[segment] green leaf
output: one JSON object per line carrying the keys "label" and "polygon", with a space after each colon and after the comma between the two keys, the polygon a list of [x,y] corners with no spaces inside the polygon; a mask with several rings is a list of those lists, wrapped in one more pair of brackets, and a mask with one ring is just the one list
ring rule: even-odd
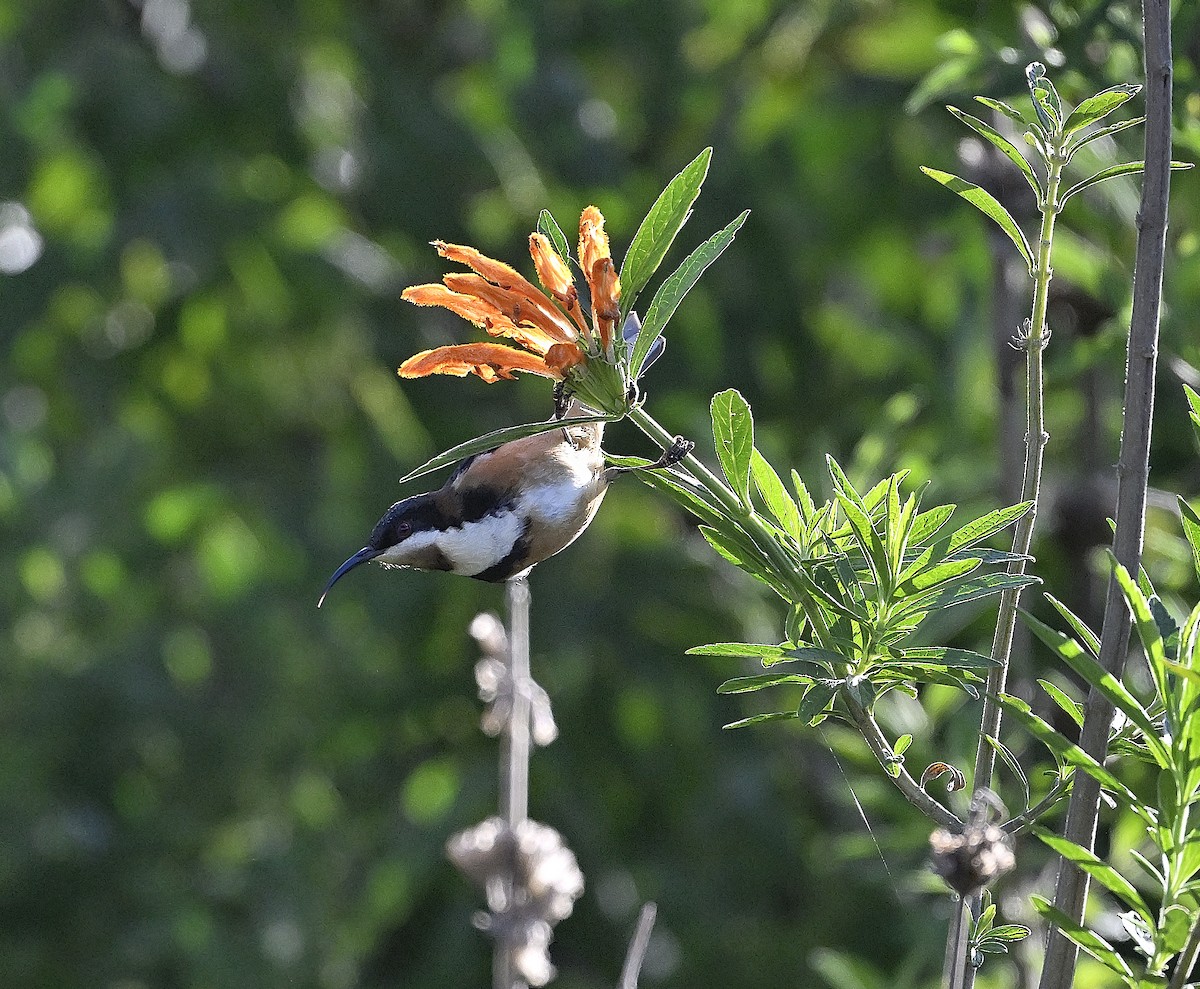
{"label": "green leaf", "polygon": [[[1071,186],[1058,202],[1060,210],[1071,197],[1087,188],[1112,178],[1142,172],[1145,166],[1145,162],[1141,160],[1122,163],[1106,168]],[[1176,170],[1185,170],[1194,167],[1193,163],[1172,161],[1169,169]]]}
{"label": "green leaf", "polygon": [[1153,927],[1155,922],[1152,913],[1142,897],[1131,883],[1111,866],[1087,849],[1065,838],[1054,834],[1035,824],[1030,829],[1041,841],[1065,859],[1073,863],[1107,889],[1138,914],[1147,925]]}
{"label": "green leaf", "polygon": [[1014,144],[987,123],[952,106],[947,106],[948,110],[958,119],[993,144],[1013,162],[1020,170],[1040,203],[1044,197],[1040,182],[1029,162]]}
{"label": "green leaf", "polygon": [[863,511],[867,510],[865,502],[836,460],[830,455],[826,455],[827,467],[836,490],[840,492],[860,507]]}
{"label": "green leaf", "polygon": [[1170,696],[1165,664],[1167,660],[1165,643],[1149,602],[1142,590],[1133,580],[1126,568],[1117,562],[1110,551],[1109,557],[1115,577],[1123,593],[1144,651],[1146,660],[1160,698],[1166,701]]}
{"label": "green leaf", "polygon": [[1178,502],[1183,530],[1191,548],[1194,569],[1197,575],[1200,576],[1200,517],[1183,496],[1178,496]]}
{"label": "green leaf", "polygon": [[983,737],[997,754],[1018,782],[1022,790],[1023,802],[1022,807],[1030,807],[1030,788],[1027,776],[1015,756],[1008,747],[998,739],[985,733]]}
{"label": "green leaf", "polygon": [[913,736],[907,733],[899,737],[893,747],[893,752],[896,757],[902,756],[911,744]]}
{"label": "green leaf", "polygon": [[649,210],[631,241],[620,272],[622,302],[622,316],[632,309],[637,296],[657,270],[679,231],[687,220],[708,172],[712,151],[711,147],[705,149],[672,179]]}
{"label": "green leaf", "polygon": [[973,684],[982,682],[981,678],[967,670],[957,670],[934,664],[912,663],[906,664],[890,663],[871,671],[870,675],[874,681],[880,684],[893,683],[932,683],[951,687],[965,692],[974,699],[978,699],[980,693]]}
{"label": "green leaf", "polygon": [[1166,769],[1170,764],[1170,754],[1146,710],[1121,682],[1084,651],[1077,641],[1047,626],[1026,612],[1022,612],[1023,619],[1039,639],[1053,650],[1083,679],[1097,689],[1142,732],[1149,750],[1160,767]]}
{"label": "green leaf", "polygon": [[1084,720],[1084,710],[1082,705],[1071,698],[1055,684],[1050,681],[1039,678],[1037,682],[1058,707],[1072,719],[1078,727],[1082,728]]}
{"label": "green leaf", "polygon": [[1044,745],[1060,760],[1085,771],[1130,807],[1132,811],[1151,827],[1156,827],[1153,815],[1139,800],[1136,795],[1099,762],[1078,746],[1068,740],[1042,719],[1033,713],[1029,705],[1020,698],[1001,692],[995,697],[1012,718]]}
{"label": "green leaf", "polygon": [[662,332],[682,300],[691,289],[704,271],[729,246],[750,213],[747,209],[720,231],[714,234],[693,251],[673,273],[662,283],[650,304],[638,335],[630,361],[631,377],[635,379],[640,376],[644,360],[654,342]]}
{"label": "green leaf", "polygon": [[888,560],[884,545],[866,513],[852,500],[839,492],[837,498],[850,525],[852,533],[861,551],[867,559],[876,582],[882,585],[889,579]]}
{"label": "green leaf", "polygon": [[1044,596],[1069,624],[1081,642],[1088,650],[1094,658],[1098,658],[1100,651],[1100,641],[1098,636],[1077,616],[1063,603],[1047,592]]}
{"label": "green leaf", "polygon": [[797,496],[797,500],[802,516],[806,522],[811,524],[816,514],[816,506],[808,490],[798,472],[793,469],[791,475],[793,486]]}
{"label": "green leaf", "polygon": [[906,601],[896,617],[915,611],[932,611],[976,601],[1010,589],[1018,589],[1040,582],[1035,576],[1000,573],[992,573],[973,578],[952,587],[920,595]]}
{"label": "green leaf", "polygon": [[741,530],[735,528],[719,529],[704,525],[699,527],[700,534],[721,557],[767,585],[781,597],[790,602],[792,596],[788,588],[779,578],[758,549]]}
{"label": "green leaf", "polygon": [[1032,932],[1028,926],[1013,924],[1006,924],[993,927],[988,933],[988,938],[1002,941],[1015,942],[1029,937]]}
{"label": "green leaf", "polygon": [[904,662],[934,662],[949,667],[958,668],[989,669],[1000,664],[990,656],[970,650],[950,647],[916,647],[901,650],[900,654]]}
{"label": "green leaf", "polygon": [[1033,506],[1033,502],[1024,502],[1007,508],[994,510],[966,524],[951,535],[946,550],[946,556],[952,555],[958,550],[971,547],[1022,518]]}
{"label": "green leaf", "polygon": [[565,261],[571,257],[569,242],[553,216],[548,210],[542,209],[539,215],[537,223],[537,231],[547,238],[555,251]]}
{"label": "green leaf", "polygon": [[919,545],[937,533],[946,523],[952,515],[956,508],[952,503],[932,508],[917,515],[913,522],[909,535],[910,545]]}
{"label": "green leaf", "polygon": [[735,678],[726,681],[717,688],[717,694],[732,694],[754,692],[765,688],[787,683],[800,683],[807,684],[812,682],[813,676],[801,674],[789,673],[787,674],[764,674]]}
{"label": "green leaf", "polygon": [[726,478],[743,504],[750,509],[750,476],[753,445],[753,420],[749,405],[736,389],[729,389],[714,396],[711,403],[712,428],[717,455]]}
{"label": "green leaf", "polygon": [[1200,395],[1189,386],[1185,384],[1184,386],[1185,395],[1189,404],[1189,417],[1192,422],[1198,440],[1200,440]]}
{"label": "green leaf", "polygon": [[989,193],[981,187],[952,174],[921,165],[921,171],[969,202],[999,225],[1020,252],[1030,272],[1034,271],[1034,260],[1026,237],[1007,210]]}
{"label": "green leaf", "polygon": [[818,719],[828,706],[842,684],[837,681],[815,681],[807,690],[796,712],[797,717],[805,724],[811,724]]}
{"label": "green leaf", "polygon": [[693,647],[687,650],[685,655],[713,656],[735,658],[752,658],[762,660],[777,659],[785,654],[784,646],[766,644],[731,642],[709,644]]}
{"label": "green leaf", "polygon": [[977,569],[981,562],[978,558],[969,558],[960,560],[944,562],[906,577],[900,588],[907,594],[920,593],[961,578]]}
{"label": "green leaf", "polygon": [[733,730],[777,720],[795,720],[798,714],[794,711],[778,711],[755,715],[722,726],[726,730]]}
{"label": "green leaf", "polygon": [[751,453],[751,474],[756,487],[768,510],[776,519],[784,531],[799,543],[804,538],[804,527],[800,511],[796,503],[788,493],[777,473],[756,448]]}
{"label": "green leaf", "polygon": [[1162,949],[1174,955],[1180,952],[1186,943],[1191,928],[1195,919],[1193,913],[1181,904],[1173,903],[1165,908],[1163,912],[1163,923],[1159,931],[1159,940]]}
{"label": "green leaf", "polygon": [[1122,957],[1103,939],[1091,931],[1078,924],[1042,896],[1035,894],[1030,898],[1034,907],[1041,916],[1054,924],[1063,935],[1114,972],[1129,980],[1133,980],[1133,973]]}
{"label": "green leaf", "polygon": [[1096,130],[1080,138],[1068,148],[1066,160],[1070,161],[1079,150],[1093,141],[1110,136],[1128,128],[1139,125],[1145,122],[1145,116],[1141,116],[1118,122]]}
{"label": "green leaf", "polygon": [[1099,121],[1130,100],[1141,90],[1141,85],[1121,84],[1100,92],[1082,101],[1069,115],[1063,126],[1063,135],[1069,135]]}
{"label": "green leaf", "polygon": [[1001,101],[986,97],[980,96],[973,97],[977,102],[986,107],[1002,114],[1020,125],[1025,126],[1026,122],[1024,118],[1019,112],[1009,105]]}
{"label": "green leaf", "polygon": [[786,650],[779,658],[763,659],[764,666],[772,666],[778,663],[789,662],[795,660],[828,666],[830,664],[844,664],[849,662],[849,658],[839,653],[814,646],[803,645],[794,649]]}
{"label": "green leaf", "polygon": [[610,415],[593,415],[557,420],[550,420],[498,429],[450,448],[404,476],[398,482],[402,484],[456,463],[470,456],[492,450],[508,442],[549,431],[581,424],[615,421],[619,417]]}

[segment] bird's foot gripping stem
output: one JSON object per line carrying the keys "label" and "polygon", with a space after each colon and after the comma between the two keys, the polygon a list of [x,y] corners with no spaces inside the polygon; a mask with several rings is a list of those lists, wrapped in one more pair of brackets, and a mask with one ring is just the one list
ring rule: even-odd
{"label": "bird's foot gripping stem", "polygon": [[606,475],[610,479],[617,475],[631,472],[637,470],[665,470],[678,464],[694,450],[695,443],[680,436],[676,436],[671,444],[656,462],[637,467],[631,466],[611,466],[607,468]]}
{"label": "bird's foot gripping stem", "polygon": [[666,469],[678,464],[694,450],[695,446],[694,441],[689,440],[680,435],[676,435],[670,447],[665,450],[657,462],[647,466],[645,469],[652,470]]}

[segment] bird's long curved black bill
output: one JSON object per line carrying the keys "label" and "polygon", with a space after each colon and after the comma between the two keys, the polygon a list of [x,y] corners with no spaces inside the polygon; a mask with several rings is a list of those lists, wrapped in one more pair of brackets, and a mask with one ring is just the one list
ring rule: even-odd
{"label": "bird's long curved black bill", "polygon": [[320,608],[333,585],[345,574],[361,564],[369,561],[379,555],[380,551],[368,546],[361,549],[343,563],[333,574],[327,583],[318,601],[317,607]]}

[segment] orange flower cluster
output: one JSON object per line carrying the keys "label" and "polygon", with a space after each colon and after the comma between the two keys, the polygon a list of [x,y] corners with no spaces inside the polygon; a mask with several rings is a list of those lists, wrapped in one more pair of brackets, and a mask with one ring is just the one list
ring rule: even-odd
{"label": "orange flower cluster", "polygon": [[490,258],[470,247],[434,242],[439,254],[472,270],[447,274],[441,283],[406,288],[401,297],[417,305],[444,307],[480,327],[492,336],[512,339],[518,347],[489,342],[444,346],[416,354],[401,365],[399,375],[412,378],[440,373],[462,376],[472,372],[488,383],[513,377],[514,372],[523,371],[562,381],[572,368],[596,358],[612,360],[612,333],[619,314],[620,286],[600,211],[589,205],[580,219],[579,254],[591,301],[591,325],[586,321],[570,269],[545,236],[535,232],[530,238],[530,250],[544,293],[507,264]]}

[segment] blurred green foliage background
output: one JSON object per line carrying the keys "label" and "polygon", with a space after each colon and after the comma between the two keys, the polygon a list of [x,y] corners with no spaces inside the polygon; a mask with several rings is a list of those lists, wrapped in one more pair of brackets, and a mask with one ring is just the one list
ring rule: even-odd
{"label": "blurred green foliage background", "polygon": [[[0,831],[0,985],[27,987],[434,987],[488,985],[491,947],[469,922],[480,901],[442,856],[444,839],[495,810],[495,743],[479,734],[467,624],[478,610],[502,608],[502,589],[448,576],[357,571],[316,611],[320,585],[401,491],[395,479],[436,451],[488,429],[549,414],[546,382],[398,381],[393,368],[409,354],[470,332],[451,317],[402,305],[400,289],[441,275],[431,238],[473,244],[528,271],[525,238],[545,206],[568,228],[587,203],[602,207],[618,257],[659,188],[704,146],[715,146],[714,168],[674,260],[747,206],[751,220],[679,312],[646,387],[655,417],[706,446],[708,396],[733,385],[753,402],[762,449],[821,489],[826,452],[864,481],[903,467],[937,499],[994,508],[1020,483],[1002,468],[1021,427],[1005,426],[1006,338],[1028,307],[1022,273],[976,213],[917,172],[924,163],[985,179],[1028,217],[1028,188],[1006,183],[941,102],[1020,95],[1024,64],[1042,59],[1070,101],[1142,74],[1134,3],[959,4],[950,0],[693,0],[574,2],[350,0],[0,0]],[[743,667],[682,655],[702,641],[779,639],[782,616],[766,593],[715,558],[676,509],[632,480],[617,485],[588,534],[532,576],[534,672],[553,699],[562,737],[533,760],[532,815],[564,832],[589,886],[552,946],[563,989],[613,986],[640,902],[658,900],[660,918],[643,985],[921,985],[937,980],[947,905],[923,870],[928,825],[897,798],[855,739],[836,729],[719,731],[749,709],[713,690]],[[1119,420],[1138,185],[1121,179],[1073,202],[1060,231],[1049,377],[1049,493],[1037,543],[1038,571],[1071,605],[1095,617]],[[1200,491],[1178,383],[1200,375],[1200,197],[1187,173],[1175,177],[1153,482],[1162,490]],[[890,731],[915,733],[909,760],[970,762],[976,706],[937,689],[884,712]],[[1176,22],[1177,157],[1200,159],[1198,8],[1181,4]],[[1159,580],[1189,595],[1187,554],[1166,511],[1151,518],[1150,561]],[[1026,843],[1000,901],[1009,920],[1022,921],[1043,857]],[[1053,664],[1026,645],[1015,660],[1018,692]],[[1120,147],[1098,145],[1094,164],[1140,157],[1137,131]],[[964,617],[963,643],[987,641],[990,612]],[[609,430],[613,452],[648,453],[630,428]],[[1014,983],[1013,961],[983,970],[993,985]],[[847,776],[875,831],[861,824]]]}

